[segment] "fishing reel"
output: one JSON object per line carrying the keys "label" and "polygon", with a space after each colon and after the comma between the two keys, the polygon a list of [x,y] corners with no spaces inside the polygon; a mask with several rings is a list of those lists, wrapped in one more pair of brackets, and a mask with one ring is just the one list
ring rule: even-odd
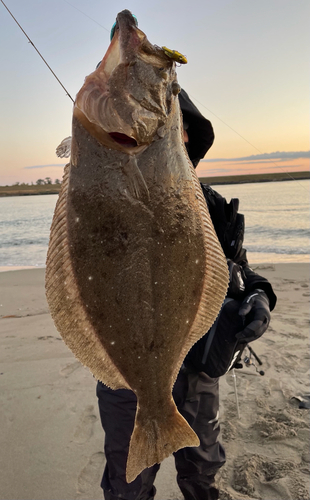
{"label": "fishing reel", "polygon": [[[254,351],[247,343],[246,345],[242,351],[237,358],[236,362],[233,364],[232,368],[238,369],[242,369],[243,367],[243,362],[246,367],[250,367],[253,366],[258,374],[264,377],[265,373],[263,370],[259,370],[256,365],[255,360],[260,366],[264,363],[261,360]],[[245,352],[247,348],[248,352]],[[242,358],[243,354],[245,356]],[[255,361],[253,359],[254,357]]]}
{"label": "fishing reel", "polygon": [[249,351],[249,355],[245,355],[243,361],[246,367],[249,367],[254,366],[254,367],[256,371],[259,375],[264,376],[265,374],[266,373],[262,370],[259,370],[253,360],[253,357],[261,367],[262,363],[263,364],[259,357],[257,355],[252,348],[248,345],[247,344],[246,348]]}

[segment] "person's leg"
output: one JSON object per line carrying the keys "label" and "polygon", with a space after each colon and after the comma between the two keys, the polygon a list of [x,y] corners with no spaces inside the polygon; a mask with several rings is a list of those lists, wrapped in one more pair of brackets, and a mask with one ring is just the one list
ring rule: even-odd
{"label": "person's leg", "polygon": [[200,439],[200,446],[184,448],[175,453],[175,462],[178,473],[177,480],[185,500],[215,500],[219,498],[219,493],[214,484],[214,477],[216,472],[225,462],[225,452],[218,440],[220,430],[218,421],[219,399],[219,386],[218,379],[212,379],[203,373],[187,373],[181,370],[173,390],[173,396],[180,412],[188,422]]}
{"label": "person's leg", "polygon": [[126,465],[131,434],[133,429],[136,410],[136,396],[132,391],[124,389],[114,391],[110,389],[102,383],[98,382],[97,387],[97,394],[101,421],[105,434],[105,445],[106,465],[102,480],[101,486],[104,492],[105,500],[150,500],[154,498],[156,490],[153,484],[157,472],[159,468],[157,464],[150,468],[146,469],[131,483],[126,483]]}

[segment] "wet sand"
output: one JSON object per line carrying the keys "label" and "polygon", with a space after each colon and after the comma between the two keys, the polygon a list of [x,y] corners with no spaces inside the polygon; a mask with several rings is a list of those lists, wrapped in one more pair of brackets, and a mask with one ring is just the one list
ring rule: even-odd
{"label": "wet sand", "polygon": [[[100,483],[105,461],[103,450],[103,432],[100,424],[95,391],[96,383],[89,371],[79,364],[64,344],[54,326],[49,314],[44,292],[44,268],[0,273],[0,471],[0,500],[98,500],[103,498]],[[267,500],[308,500],[310,456],[309,447],[309,410],[299,408],[300,398],[310,393],[309,380],[309,264],[278,264],[255,266],[258,272],[270,280],[278,296],[278,302],[268,332],[251,346],[263,362],[264,377],[258,374],[253,365],[236,371],[236,376],[240,413],[238,419],[232,372],[221,378],[221,407],[220,418],[223,443],[227,453],[227,463],[218,476],[222,500],[262,499]],[[158,500],[181,500],[182,496],[176,484],[173,457],[164,461],[156,480]]]}

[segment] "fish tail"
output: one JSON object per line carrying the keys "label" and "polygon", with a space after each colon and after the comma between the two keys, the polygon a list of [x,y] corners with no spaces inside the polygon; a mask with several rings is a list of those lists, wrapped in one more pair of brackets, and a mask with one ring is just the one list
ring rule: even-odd
{"label": "fish tail", "polygon": [[126,475],[126,479],[128,483],[132,482],[144,469],[162,461],[173,453],[182,448],[186,447],[199,446],[200,442],[197,435],[178,411],[173,401],[172,402],[168,417],[166,413],[158,419],[151,418],[138,407],[137,410],[134,429],[131,438],[127,462]]}

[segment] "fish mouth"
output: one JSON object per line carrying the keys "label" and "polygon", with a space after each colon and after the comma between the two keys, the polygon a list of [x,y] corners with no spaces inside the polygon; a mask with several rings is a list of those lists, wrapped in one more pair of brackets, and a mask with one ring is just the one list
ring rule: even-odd
{"label": "fish mouth", "polygon": [[138,28],[132,15],[129,11],[125,10],[118,14],[113,38],[105,55],[95,71],[86,78],[83,86],[77,95],[74,108],[74,115],[88,131],[92,135],[102,144],[107,147],[135,155],[149,146],[158,136],[157,131],[161,129],[168,117],[171,105],[170,84],[175,77],[175,63],[167,57],[162,49],[150,43],[144,33]]}
{"label": "fish mouth", "polygon": [[137,141],[133,138],[122,133],[116,132],[112,132],[108,134],[116,143],[127,148],[134,148],[138,146],[138,145]]}

